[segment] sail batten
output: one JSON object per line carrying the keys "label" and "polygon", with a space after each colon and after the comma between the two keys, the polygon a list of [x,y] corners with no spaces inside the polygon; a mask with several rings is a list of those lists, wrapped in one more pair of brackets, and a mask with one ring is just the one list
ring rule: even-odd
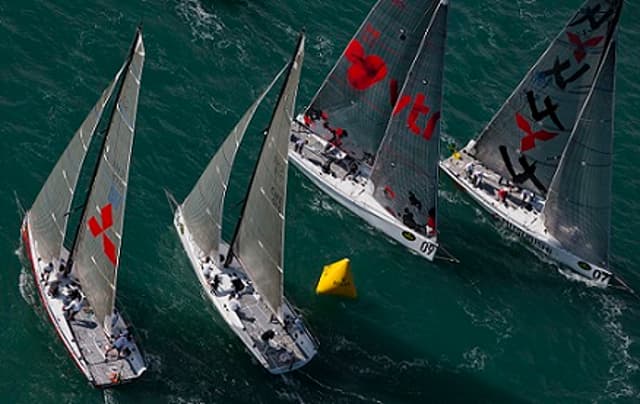
{"label": "sail batten", "polygon": [[288,145],[304,52],[304,35],[301,35],[295,55],[290,63],[286,80],[283,86],[271,119],[253,175],[234,238],[231,242],[231,254],[241,262],[242,266],[252,280],[256,289],[273,312],[280,316],[283,299],[283,268],[284,230],[284,218],[286,202],[286,190],[288,166]]}
{"label": "sail batten", "polygon": [[383,140],[377,153],[371,177],[375,185],[374,196],[390,213],[407,225],[423,233],[428,222],[435,229],[438,180],[438,169],[444,56],[448,7],[445,1],[438,6],[424,35],[417,53],[408,73],[393,110]]}
{"label": "sail batten", "polygon": [[568,250],[580,257],[605,268],[609,267],[609,255],[611,208],[611,188],[613,145],[613,129],[615,74],[615,48],[616,42],[612,40],[605,55],[592,89],[582,109],[578,120],[569,140],[556,174],[552,182],[543,212],[545,225],[550,233]]}
{"label": "sail batten", "polygon": [[483,131],[471,151],[477,159],[494,172],[518,182],[521,186],[535,190],[542,195],[546,194],[577,119],[579,113],[592,86],[619,17],[622,0],[587,0],[580,9],[569,21],[530,70]]}
{"label": "sail batten", "polygon": [[[144,47],[141,32],[137,31],[131,53],[127,61],[127,68],[114,104],[98,163],[81,220],[76,242],[71,252],[73,270],[80,280],[84,292],[92,307],[99,322],[108,328],[110,322],[104,321],[111,316],[114,309],[118,267],[121,248],[129,170],[134,137],[140,85],[139,80],[144,62]],[[133,65],[138,67],[138,80],[134,75]]]}
{"label": "sail batten", "polygon": [[431,0],[426,7],[424,1],[410,0],[399,1],[379,0],[374,6],[356,33],[345,48],[342,54],[314,97],[306,113],[307,116],[314,116],[313,131],[329,140],[337,131],[342,135],[341,148],[355,158],[371,159],[380,145],[391,113],[396,101],[398,86],[402,85],[419,46],[424,33],[439,1]]}
{"label": "sail batten", "polygon": [[61,156],[35,200],[33,205],[29,212],[29,221],[33,237],[38,240],[38,250],[41,258],[46,261],[51,261],[60,257],[68,222],[68,216],[79,176],[89,145],[92,140],[107,103],[124,69],[124,65],[117,73],[110,85],[105,89],[95,105],[91,110]]}
{"label": "sail batten", "polygon": [[286,64],[273,80],[248,109],[227,137],[218,151],[214,156],[190,193],[181,206],[182,217],[194,241],[204,255],[216,257],[219,246],[222,227],[222,215],[225,195],[228,187],[229,178],[235,157],[249,124],[259,106],[267,94],[286,70]]}

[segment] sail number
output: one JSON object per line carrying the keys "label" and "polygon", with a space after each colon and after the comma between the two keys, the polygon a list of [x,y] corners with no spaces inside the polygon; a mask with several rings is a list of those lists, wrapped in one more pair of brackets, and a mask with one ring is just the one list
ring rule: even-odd
{"label": "sail number", "polygon": [[426,255],[430,255],[436,248],[436,244],[431,243],[426,241],[423,241],[420,247],[420,251],[426,254]]}
{"label": "sail number", "polygon": [[592,274],[592,278],[597,281],[606,282],[611,276],[611,274],[597,269],[595,270],[594,270]]}

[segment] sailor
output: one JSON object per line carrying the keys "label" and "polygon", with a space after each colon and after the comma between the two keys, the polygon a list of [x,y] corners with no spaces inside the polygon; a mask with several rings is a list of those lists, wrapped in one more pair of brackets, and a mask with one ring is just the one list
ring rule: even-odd
{"label": "sailor", "polygon": [[464,168],[466,175],[467,179],[471,179],[473,176],[474,167],[475,165],[473,161],[467,163]]}
{"label": "sailor", "polygon": [[300,138],[295,141],[294,151],[301,155],[303,155],[302,154],[304,147],[308,142],[309,141],[305,138]]}
{"label": "sailor", "polygon": [[534,197],[534,193],[527,189],[523,189],[521,195],[521,199],[526,210],[532,210],[532,205],[531,203]]}
{"label": "sailor", "polygon": [[355,181],[358,175],[359,171],[359,167],[358,163],[354,160],[350,158],[349,164],[348,165],[348,169],[347,173],[343,176],[343,180],[344,180],[350,175],[352,176],[352,180]]}
{"label": "sailor", "polygon": [[504,203],[505,207],[508,207],[507,200],[508,199],[506,199],[509,192],[508,188],[504,187],[502,187],[497,191],[496,196],[497,194],[497,200]]}
{"label": "sailor", "polygon": [[342,144],[342,138],[348,136],[347,131],[341,128],[337,128],[333,129],[327,126],[326,126],[332,134],[332,138],[328,142],[324,150],[326,152],[333,148],[340,148]]}
{"label": "sailor", "polygon": [[217,291],[220,285],[221,281],[220,276],[217,274],[215,274],[212,279],[211,278],[210,284],[212,287],[212,288],[211,292],[215,294]]}
{"label": "sailor", "polygon": [[324,163],[322,165],[322,172],[326,174],[331,174],[331,168],[330,170],[331,165],[334,161],[334,158],[332,157],[328,157]]}
{"label": "sailor", "polygon": [[432,236],[436,234],[436,223],[435,212],[435,208],[431,208],[428,213],[427,223],[426,224],[427,234],[428,236]]}
{"label": "sailor", "polygon": [[419,227],[417,223],[416,223],[412,212],[410,212],[408,208],[405,208],[402,217],[403,224],[404,224],[408,227],[415,230]]}
{"label": "sailor", "polygon": [[43,271],[41,277],[41,282],[45,282],[44,283],[48,282],[48,280],[54,268],[53,262],[49,262],[43,269]]}
{"label": "sailor", "polygon": [[200,261],[203,261],[201,265],[203,272],[203,274],[207,280],[212,272],[213,266],[210,256],[207,256]]}
{"label": "sailor", "polygon": [[475,170],[472,176],[472,181],[474,186],[477,188],[481,187],[482,183],[483,183],[484,175],[483,171],[480,169],[480,170]]}
{"label": "sailor", "polygon": [[422,206],[422,202],[418,199],[414,193],[415,192],[409,191],[409,201],[411,205],[416,207],[419,210],[421,210]]}
{"label": "sailor", "polygon": [[84,298],[79,296],[74,298],[70,303],[64,306],[63,310],[65,318],[69,321],[75,320],[75,315],[81,310],[84,304]]}

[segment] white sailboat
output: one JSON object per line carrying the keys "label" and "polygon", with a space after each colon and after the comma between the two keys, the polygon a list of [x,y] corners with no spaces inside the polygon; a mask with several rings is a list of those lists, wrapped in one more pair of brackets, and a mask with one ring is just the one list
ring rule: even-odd
{"label": "white sailboat", "polygon": [[[117,269],[122,241],[123,221],[130,159],[133,140],[140,82],[145,54],[141,31],[138,30],[125,63],[80,127],[63,153],[24,219],[21,232],[41,300],[50,320],[76,365],[95,387],[107,387],[131,381],[141,376],[146,369],[145,361],[126,323],[115,307]],[[84,160],[101,118],[114,90],[117,92],[97,159],[78,226],[70,249],[65,249],[64,242],[70,210],[78,179]]]}
{"label": "white sailboat", "polygon": [[393,1],[381,0],[376,3],[315,96],[307,110],[293,124],[288,156],[298,169],[323,191],[376,228],[422,257],[433,260],[437,249],[437,201],[440,124],[444,54],[448,8],[448,0],[424,1]]}
{"label": "white sailboat", "polygon": [[558,262],[582,278],[600,286],[615,285],[627,288],[620,278],[612,274],[609,265],[610,222],[616,35],[622,4],[621,0],[587,0],[558,35],[477,139],[471,141],[461,150],[441,163],[441,168],[464,190],[485,209],[501,220],[546,256]]}
{"label": "white sailboat", "polygon": [[287,171],[287,146],[304,52],[304,35],[301,35],[293,58],[286,68],[286,79],[274,110],[232,240],[228,245],[221,238],[223,203],[234,158],[253,115],[267,93],[282,74],[283,70],[245,113],[214,156],[191,192],[182,204],[175,210],[174,225],[199,281],[221,316],[259,362],[272,374],[281,374],[299,368],[311,360],[317,351],[318,343],[306,327],[300,315],[286,299],[283,292],[283,258]]}

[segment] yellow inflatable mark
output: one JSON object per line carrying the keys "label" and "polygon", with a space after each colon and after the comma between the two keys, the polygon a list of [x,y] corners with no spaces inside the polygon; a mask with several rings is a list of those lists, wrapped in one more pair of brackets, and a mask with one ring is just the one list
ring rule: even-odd
{"label": "yellow inflatable mark", "polygon": [[454,152],[452,156],[453,156],[454,159],[460,160],[462,158],[461,154],[457,151],[455,152]]}
{"label": "yellow inflatable mark", "polygon": [[348,297],[353,298],[357,298],[357,292],[354,284],[353,277],[350,266],[350,260],[346,258],[325,266],[316,288],[316,293],[320,295],[328,294]]}

